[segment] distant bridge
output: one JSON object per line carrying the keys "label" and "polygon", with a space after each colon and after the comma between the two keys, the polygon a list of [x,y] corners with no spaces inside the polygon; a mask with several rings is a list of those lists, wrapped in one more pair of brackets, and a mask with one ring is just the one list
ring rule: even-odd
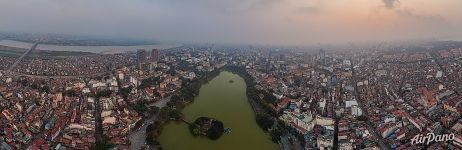
{"label": "distant bridge", "polygon": [[12,70],[20,63],[22,59],[28,55],[31,51],[35,50],[38,45],[38,42],[36,42],[32,47],[18,58],[15,63],[14,63],[8,68],[7,72],[11,72],[11,70]]}

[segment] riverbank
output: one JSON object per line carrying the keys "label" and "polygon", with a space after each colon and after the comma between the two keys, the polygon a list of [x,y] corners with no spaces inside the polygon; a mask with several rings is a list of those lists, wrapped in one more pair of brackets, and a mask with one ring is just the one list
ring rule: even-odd
{"label": "riverbank", "polygon": [[[132,52],[136,52],[137,49],[148,49],[146,50],[155,49],[168,49],[183,46],[180,44],[162,44],[146,45],[142,45],[120,46],[67,46],[57,45],[42,44],[38,45],[37,50],[46,50],[55,52],[56,51],[80,52],[87,52],[101,54],[112,54],[119,53]],[[25,42],[9,40],[0,40],[0,45],[11,47],[26,49],[30,49],[30,47],[34,44]]]}
{"label": "riverbank", "polygon": [[[97,55],[99,54],[88,52],[66,51],[55,51],[41,50],[39,51],[31,51],[28,57],[39,58],[58,58],[62,57],[79,56],[92,56]],[[6,46],[0,45],[0,56],[19,57],[27,51],[29,49],[23,48],[19,48]]]}

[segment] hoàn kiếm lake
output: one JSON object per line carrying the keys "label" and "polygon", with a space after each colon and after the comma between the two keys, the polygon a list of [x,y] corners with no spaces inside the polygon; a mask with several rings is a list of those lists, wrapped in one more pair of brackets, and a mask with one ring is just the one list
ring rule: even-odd
{"label": "ho\u00e0n ki\u1ebfm lake", "polygon": [[[197,118],[202,116],[215,118],[223,122],[225,128],[228,127],[233,130],[228,134],[224,133],[218,140],[211,140],[204,136],[193,136],[190,132],[186,123],[171,121],[163,126],[162,132],[158,140],[164,150],[251,150],[259,149],[264,150],[274,150],[279,149],[278,145],[272,142],[269,134],[264,132],[257,124],[255,120],[255,115],[247,99],[246,92],[246,84],[243,78],[230,72],[223,71],[216,77],[206,84],[202,85],[199,94],[195,99],[193,103],[187,105],[182,112],[185,116],[185,120],[192,122]],[[231,79],[235,82],[230,83]]]}

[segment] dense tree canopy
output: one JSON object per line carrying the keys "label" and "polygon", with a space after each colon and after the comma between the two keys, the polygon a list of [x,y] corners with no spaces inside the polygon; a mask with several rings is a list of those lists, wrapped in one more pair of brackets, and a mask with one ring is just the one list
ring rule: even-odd
{"label": "dense tree canopy", "polygon": [[270,129],[273,126],[274,122],[272,118],[267,114],[257,114],[256,119],[257,124],[264,130],[266,131]]}

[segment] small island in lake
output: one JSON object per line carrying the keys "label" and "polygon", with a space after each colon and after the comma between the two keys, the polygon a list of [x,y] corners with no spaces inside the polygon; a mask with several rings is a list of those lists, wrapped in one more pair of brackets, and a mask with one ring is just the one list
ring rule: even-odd
{"label": "small island in lake", "polygon": [[191,123],[189,127],[192,134],[195,135],[200,135],[205,136],[213,140],[215,140],[217,139],[223,134],[224,130],[224,126],[222,122],[218,120],[212,118],[204,117],[199,117],[192,123]]}

